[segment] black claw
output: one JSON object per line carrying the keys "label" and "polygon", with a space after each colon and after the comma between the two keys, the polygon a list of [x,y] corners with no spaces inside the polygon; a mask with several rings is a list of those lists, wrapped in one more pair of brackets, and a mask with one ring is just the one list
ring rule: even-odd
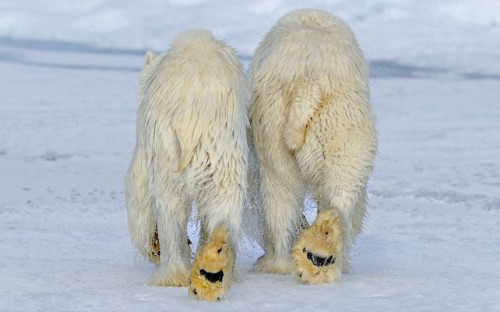
{"label": "black claw", "polygon": [[222,247],[218,249],[217,252],[218,253],[220,253],[222,251]]}
{"label": "black claw", "polygon": [[303,274],[302,272],[298,274],[299,278],[302,278]]}
{"label": "black claw", "polygon": [[335,258],[332,256],[331,256],[327,258],[326,263],[325,265],[329,265],[334,263],[335,262]]}
{"label": "black claw", "polygon": [[197,290],[195,289],[193,289],[193,294],[196,295],[197,295]]}

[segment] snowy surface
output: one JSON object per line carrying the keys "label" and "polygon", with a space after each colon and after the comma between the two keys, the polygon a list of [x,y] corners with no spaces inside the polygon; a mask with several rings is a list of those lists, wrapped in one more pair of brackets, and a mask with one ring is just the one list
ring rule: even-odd
{"label": "snowy surface", "polygon": [[[65,1],[3,0],[0,9],[0,311],[322,311],[500,311],[500,103],[500,4],[496,1],[412,1],[408,0],[304,1],[152,1]],[[250,272],[252,262],[263,252],[249,241],[242,244],[240,256],[240,280],[232,286],[227,302],[212,304],[190,301],[185,288],[161,288],[148,285],[155,268],[137,255],[129,240],[123,194],[124,175],[133,152],[136,103],[135,94],[144,49],[164,50],[177,31],[194,27],[206,27],[238,49],[245,64],[263,35],[283,13],[304,6],[322,8],[336,13],[350,23],[371,63],[373,105],[379,121],[380,151],[370,187],[369,218],[353,252],[353,272],[336,285],[301,286],[290,276],[261,275]],[[191,238],[197,233],[193,225]]]}

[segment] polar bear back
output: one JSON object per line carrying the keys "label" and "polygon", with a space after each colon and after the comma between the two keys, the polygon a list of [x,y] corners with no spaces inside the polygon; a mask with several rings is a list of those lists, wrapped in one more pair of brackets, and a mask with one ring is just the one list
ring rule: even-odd
{"label": "polar bear back", "polygon": [[[288,148],[296,151],[304,143],[306,132],[313,118],[317,120],[315,124],[322,127],[321,132],[329,132],[333,125],[336,129],[352,126],[371,128],[367,131],[373,131],[374,121],[369,102],[368,65],[353,33],[349,26],[339,18],[324,11],[312,10],[299,10],[290,13],[281,18],[265,37],[257,49],[249,71],[249,81],[252,88],[252,105],[250,109],[250,118],[262,120],[261,124],[266,128],[263,132],[281,132]],[[330,115],[327,124],[321,116]],[[256,133],[257,140],[261,139],[259,133]],[[337,120],[332,126],[332,120]]]}
{"label": "polar bear back", "polygon": [[[250,117],[254,144],[259,152],[259,160],[262,165],[272,166],[277,163],[297,163],[302,176],[309,184],[326,185],[323,172],[336,173],[330,176],[345,177],[353,176],[355,178],[344,183],[357,187],[364,184],[372,169],[377,143],[374,115],[372,111],[369,98],[368,65],[353,33],[347,24],[337,17],[326,12],[314,10],[298,10],[285,15],[267,34],[257,49],[249,71],[249,80],[252,90]],[[355,173],[347,172],[352,168]]]}
{"label": "polar bear back", "polygon": [[[281,18],[273,28],[266,36],[255,53],[255,57],[250,70],[250,77],[259,77],[266,75],[263,80],[279,83],[293,81],[298,77],[306,75],[331,78],[328,80],[322,80],[319,87],[327,92],[334,89],[345,88],[350,84],[355,88],[368,94],[368,67],[357,41],[350,27],[339,18],[324,11],[310,10],[298,10],[290,13]],[[269,67],[275,68],[272,71],[265,69]]]}
{"label": "polar bear back", "polygon": [[145,80],[145,96],[142,100],[147,109],[161,114],[168,112],[168,116],[177,118],[183,115],[190,115],[194,112],[198,112],[205,119],[211,119],[220,116],[220,110],[225,110],[233,117],[232,111],[238,111],[239,104],[244,102],[240,97],[247,96],[246,92],[230,92],[234,91],[245,91],[244,84],[241,74],[242,68],[234,50],[220,41],[215,40],[208,31],[200,30],[184,32],[174,40],[170,50],[160,56],[160,60]]}
{"label": "polar bear back", "polygon": [[[247,148],[245,130],[247,122],[246,111],[249,96],[242,71],[242,66],[238,59],[234,50],[223,42],[213,38],[210,32],[201,30],[183,32],[173,42],[169,50],[155,59],[154,65],[142,80],[143,97],[139,107],[137,128],[139,144],[143,145],[152,161],[149,170],[156,177],[163,171],[163,176],[171,178],[178,177],[178,182],[188,188],[192,188],[195,194],[196,185],[206,183],[208,178],[211,185],[225,183],[238,189],[244,184]],[[233,173],[225,180],[225,175],[230,169]]]}

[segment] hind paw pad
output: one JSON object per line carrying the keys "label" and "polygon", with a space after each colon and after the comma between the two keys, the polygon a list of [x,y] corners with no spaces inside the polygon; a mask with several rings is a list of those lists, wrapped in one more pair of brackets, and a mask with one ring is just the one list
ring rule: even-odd
{"label": "hind paw pad", "polygon": [[224,228],[217,228],[211,236],[202,250],[200,250],[196,256],[191,273],[189,285],[189,294],[196,299],[208,301],[220,301],[224,299],[230,286],[232,271],[234,263],[234,252],[227,242],[228,236],[228,231]]}
{"label": "hind paw pad", "polygon": [[327,283],[340,280],[341,276],[341,272],[338,260],[342,249],[341,224],[340,220],[336,212],[332,210],[328,210],[319,213],[316,219],[310,227],[303,230],[298,239],[292,254],[293,270],[299,282],[305,284],[312,284]]}

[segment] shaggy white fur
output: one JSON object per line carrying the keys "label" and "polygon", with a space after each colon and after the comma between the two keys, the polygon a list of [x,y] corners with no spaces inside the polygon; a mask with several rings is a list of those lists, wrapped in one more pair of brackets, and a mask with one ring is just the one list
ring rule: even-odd
{"label": "shaggy white fur", "polygon": [[183,32],[173,42],[169,51],[157,56],[148,51],[142,73],[138,94],[139,104],[137,116],[137,142],[126,180],[126,200],[130,234],[134,244],[144,256],[151,258],[156,225],[160,249],[159,270],[154,281],[158,285],[187,286],[190,273],[190,250],[187,243],[187,225],[193,201],[197,207],[202,229],[198,252],[201,252],[206,241],[218,226],[223,226],[228,232],[229,247],[235,251],[240,228],[242,209],[246,195],[247,146],[246,133],[247,120],[246,113],[249,97],[241,65],[234,50],[224,43],[213,38],[210,32],[201,30]]}
{"label": "shaggy white fur", "polygon": [[[320,211],[331,209],[340,216],[342,255],[335,265],[341,265],[344,272],[349,270],[349,248],[357,233],[361,230],[366,204],[366,185],[373,168],[377,145],[374,115],[369,102],[368,67],[352,31],[342,20],[326,12],[315,10],[298,10],[283,16],[265,37],[257,49],[251,64],[248,75],[251,91],[250,121],[253,141],[260,166],[260,182],[252,184],[260,186],[264,220],[264,244],[265,254],[256,263],[256,271],[272,273],[291,273],[290,253],[304,219],[302,213],[304,197],[308,190],[317,202]],[[334,280],[329,277],[323,280]]]}

